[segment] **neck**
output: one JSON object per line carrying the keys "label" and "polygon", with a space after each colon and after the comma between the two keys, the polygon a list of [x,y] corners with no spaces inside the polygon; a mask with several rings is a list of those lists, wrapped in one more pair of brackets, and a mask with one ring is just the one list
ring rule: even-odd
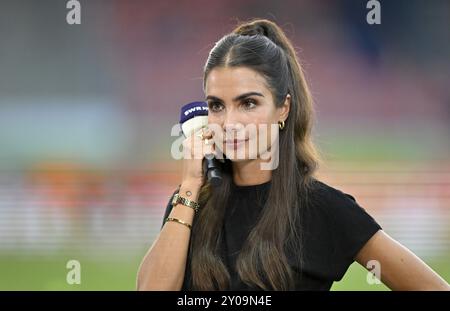
{"label": "neck", "polygon": [[269,170],[261,170],[260,163],[259,159],[253,159],[255,160],[240,161],[236,162],[232,162],[233,176],[233,180],[236,185],[240,186],[255,185],[262,184],[271,180],[272,172]]}

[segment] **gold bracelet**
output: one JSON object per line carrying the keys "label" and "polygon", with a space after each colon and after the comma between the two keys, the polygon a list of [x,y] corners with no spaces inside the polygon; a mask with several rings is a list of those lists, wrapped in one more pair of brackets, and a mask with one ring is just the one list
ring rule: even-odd
{"label": "gold bracelet", "polygon": [[167,217],[169,218],[166,218],[166,222],[169,221],[173,221],[181,224],[189,228],[190,230],[192,226],[188,223],[176,218],[171,217]]}

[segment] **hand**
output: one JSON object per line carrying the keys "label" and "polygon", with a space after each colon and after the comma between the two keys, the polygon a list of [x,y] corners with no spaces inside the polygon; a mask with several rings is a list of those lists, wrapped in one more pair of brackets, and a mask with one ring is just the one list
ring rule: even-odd
{"label": "hand", "polygon": [[[206,154],[215,154],[215,146],[213,138],[213,132],[207,128],[203,128],[193,133],[183,141],[183,160],[182,183],[186,182],[191,183],[198,184],[199,187],[204,184],[205,180],[203,169],[203,159]],[[202,137],[202,132],[203,134],[203,140]]]}

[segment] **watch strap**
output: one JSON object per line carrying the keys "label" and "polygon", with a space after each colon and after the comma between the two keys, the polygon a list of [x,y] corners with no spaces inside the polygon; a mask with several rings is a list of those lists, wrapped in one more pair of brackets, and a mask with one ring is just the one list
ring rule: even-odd
{"label": "watch strap", "polygon": [[174,206],[179,203],[180,203],[193,209],[194,209],[195,212],[198,212],[200,206],[197,202],[188,199],[179,195],[179,193],[176,193],[173,198],[172,201],[172,205]]}

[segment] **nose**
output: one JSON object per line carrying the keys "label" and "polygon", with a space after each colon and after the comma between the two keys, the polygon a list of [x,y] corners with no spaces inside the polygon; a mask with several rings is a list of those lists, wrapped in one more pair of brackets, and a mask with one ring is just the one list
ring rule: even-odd
{"label": "nose", "polygon": [[241,131],[244,126],[243,125],[240,119],[239,112],[234,109],[232,109],[227,111],[224,120],[223,126],[224,130],[229,132],[233,131],[237,132]]}
{"label": "nose", "polygon": [[223,126],[227,128],[233,129],[237,127],[239,127],[240,122],[239,113],[236,109],[229,109],[225,112],[225,116],[223,121]]}
{"label": "nose", "polygon": [[227,111],[225,118],[223,127],[225,140],[226,139],[235,138],[245,138],[245,126],[243,123],[238,111],[234,110],[235,111]]}

